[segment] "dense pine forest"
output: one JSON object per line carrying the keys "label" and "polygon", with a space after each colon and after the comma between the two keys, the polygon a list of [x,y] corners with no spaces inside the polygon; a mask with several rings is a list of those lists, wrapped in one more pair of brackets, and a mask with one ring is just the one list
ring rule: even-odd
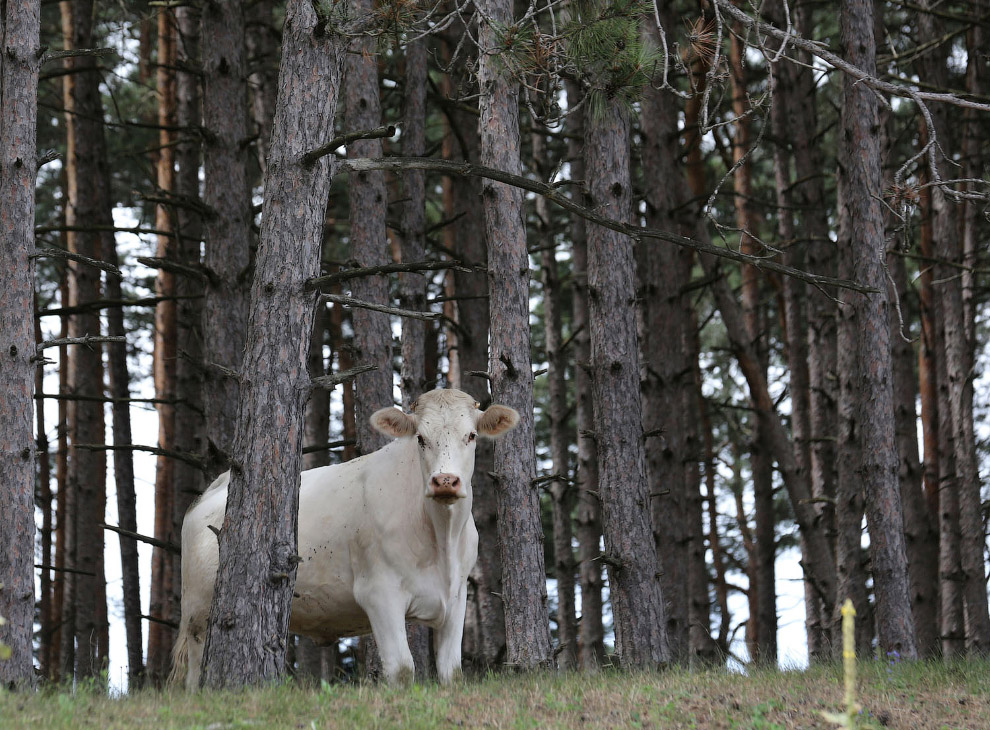
{"label": "dense pine forest", "polygon": [[[990,262],[990,1],[743,0],[436,0],[141,0],[4,0],[0,15],[0,685],[11,687],[90,680],[105,685],[112,651],[126,658],[128,688],[165,685],[180,621],[181,527],[186,510],[220,473],[232,472],[201,682],[209,688],[261,683],[288,675],[330,681],[380,673],[374,640],[318,644],[287,632],[295,575],[300,471],[369,455],[389,440],[368,424],[373,412],[393,404],[408,411],[423,392],[447,386],[520,412],[519,427],[477,446],[472,508],[480,556],[468,579],[462,667],[468,677],[513,670],[687,667],[774,667],[799,655],[818,665],[842,658],[841,603],[854,601],[859,656],[946,660],[990,655],[987,568],[988,489],[987,273]],[[419,678],[435,663],[429,628],[408,625]],[[803,649],[777,644],[785,623],[801,622]]]}

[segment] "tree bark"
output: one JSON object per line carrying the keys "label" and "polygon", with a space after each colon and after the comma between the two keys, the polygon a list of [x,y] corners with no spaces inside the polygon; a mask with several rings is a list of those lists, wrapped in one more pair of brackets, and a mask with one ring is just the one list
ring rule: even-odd
{"label": "tree bark", "polygon": [[[156,306],[153,369],[156,398],[162,401],[156,404],[159,420],[158,448],[174,450],[175,424],[175,371],[177,360],[175,274],[162,268],[157,276],[156,295],[165,299]],[[177,98],[176,93],[177,33],[174,9],[162,8],[158,16],[157,82],[158,98],[159,149],[157,153],[156,184],[159,193],[166,196],[175,193],[175,155]],[[154,538],[168,542],[173,525],[175,481],[174,476],[175,461],[159,454],[156,469]],[[173,592],[174,560],[165,550],[155,546],[152,555],[149,615],[166,619]],[[162,686],[168,674],[174,633],[164,622],[149,622],[147,671],[148,679],[155,686]],[[174,208],[161,202],[156,209],[155,228],[159,230],[156,257],[175,262],[177,245]]]}
{"label": "tree bark", "polygon": [[[44,566],[53,566],[53,512],[54,502],[51,488],[52,470],[52,460],[45,416],[45,400],[35,397],[36,448],[38,461],[38,487],[37,506],[41,513],[42,520],[40,530],[40,561]],[[44,567],[41,572],[39,583],[40,593],[38,604],[38,622],[40,626],[38,641],[38,660],[40,676],[50,680],[57,654],[53,642],[55,634],[52,572],[49,567]],[[37,313],[38,305],[38,296],[36,290],[33,294],[35,308],[34,325],[35,342],[36,346],[43,341],[41,318]],[[40,364],[34,367],[34,394],[41,394],[44,390],[45,369]]]}
{"label": "tree bark", "polygon": [[[71,495],[67,517],[75,523],[66,567],[82,572],[73,575],[66,599],[74,602],[74,621],[65,627],[75,640],[75,671],[77,679],[97,676],[107,655],[106,592],[103,564],[103,529],[106,494],[106,453],[75,448],[76,443],[100,444],[104,442],[103,403],[79,401],[69,403],[68,412],[71,445],[67,488]],[[108,221],[107,190],[100,190],[109,178],[106,156],[98,142],[103,132],[103,112],[99,89],[100,78],[93,57],[66,58],[66,67],[74,72],[63,81],[67,137],[66,165],[68,184],[66,226],[86,226]],[[79,346],[70,349],[68,389],[72,395],[103,395],[103,373],[101,351]],[[65,48],[92,48],[93,5],[90,0],[76,0],[60,4]],[[99,270],[70,262],[69,307],[102,298]],[[102,257],[103,246],[100,232],[68,231],[68,250],[95,259]],[[100,319],[96,313],[74,315],[70,319],[69,338],[100,334]]]}
{"label": "tree bark", "polygon": [[0,501],[4,506],[0,527],[0,613],[7,622],[0,629],[0,645],[9,648],[10,656],[0,663],[0,688],[28,688],[34,685],[33,647],[35,526],[34,519],[34,487],[33,396],[35,368],[33,283],[34,217],[37,168],[36,136],[37,114],[37,88],[40,64],[40,3],[35,0],[4,3],[0,17],[0,45],[4,52],[0,64],[0,268],[4,273],[4,285],[0,294],[0,346],[4,363],[0,371],[0,388],[4,395],[0,402]]}
{"label": "tree bark", "polygon": [[[532,484],[535,473],[533,414],[533,383],[530,356],[529,312],[529,269],[521,190],[485,179],[482,184],[488,258],[488,288],[491,316],[490,356],[488,369],[493,397],[499,403],[515,408],[523,417],[518,427],[498,440],[495,445],[496,503],[502,566],[507,651],[506,664],[518,669],[531,669],[552,664],[538,490]],[[479,71],[481,164],[516,174],[522,171],[519,156],[518,85],[505,77],[503,62],[488,52],[498,49],[498,26],[512,23],[512,3],[507,0],[481,0],[483,18],[478,32],[481,51]]]}
{"label": "tree bark", "polygon": [[[555,651],[559,670],[577,669],[578,651],[578,628],[575,610],[575,568],[572,544],[573,539],[572,514],[574,506],[574,493],[569,462],[569,443],[567,381],[562,326],[562,308],[564,295],[557,265],[554,231],[551,225],[548,201],[540,196],[535,202],[541,261],[545,338],[545,349],[548,365],[548,405],[546,411],[549,417],[552,478],[549,485],[552,507],[554,572],[557,582],[557,609],[558,645]],[[546,141],[539,131],[532,135],[533,155],[536,171],[541,179],[549,179],[551,172],[547,156]]]}
{"label": "tree bark", "polygon": [[[626,237],[596,225],[588,225],[588,272],[592,389],[600,471],[599,492],[601,496],[605,550],[613,612],[618,660],[622,668],[650,668],[664,665],[672,659],[656,548],[649,522],[649,496],[646,480],[635,309],[633,299],[635,270],[632,247]],[[630,133],[627,112],[614,103],[605,107],[600,118],[586,118],[585,162],[592,205],[615,219],[627,220],[631,214]]]}
{"label": "tree bark", "polygon": [[[869,527],[879,647],[881,652],[898,652],[903,659],[917,659],[917,646],[910,605],[902,510],[898,482],[898,459],[894,431],[893,389],[887,293],[884,269],[884,231],[880,200],[882,180],[876,95],[871,91],[846,79],[843,87],[840,120],[842,135],[839,147],[840,225],[839,238],[851,241],[856,280],[880,291],[869,295],[856,295],[839,306],[856,308],[857,385],[860,391],[858,426],[861,448],[860,475]],[[843,0],[840,9],[841,44],[846,58],[871,74],[877,69],[872,0]]]}
{"label": "tree bark", "polygon": [[[392,334],[389,315],[355,307],[352,311],[354,358],[356,365],[374,364],[376,370],[361,374],[354,379],[358,455],[369,454],[385,445],[389,439],[371,427],[369,420],[374,411],[393,404]],[[351,258],[361,267],[382,265],[389,262],[386,231],[387,197],[383,171],[350,173],[348,189],[350,220]],[[372,129],[381,125],[378,68],[374,37],[362,36],[354,39],[346,61],[344,127],[349,131]],[[359,300],[386,305],[390,303],[388,278],[371,276],[353,280],[351,287],[352,295]],[[347,146],[348,158],[381,157],[382,147],[380,139],[351,141]],[[352,8],[359,15],[373,13],[372,0],[352,0]]]}
{"label": "tree bark", "polygon": [[[591,356],[588,317],[588,285],[586,224],[583,218],[572,216],[570,229],[573,249],[572,317],[575,370],[575,419],[577,435],[577,462],[574,481],[577,493],[576,534],[578,541],[578,566],[581,595],[580,644],[580,666],[586,672],[595,672],[605,661],[602,590],[604,585],[600,558],[601,530],[601,504],[598,489],[598,465],[590,375]],[[568,155],[573,180],[582,181],[586,178],[583,153],[584,109],[579,107],[568,116]],[[577,82],[567,81],[568,103],[576,107],[581,93]]]}
{"label": "tree bark", "polygon": [[[243,144],[248,134],[248,111],[243,4],[232,0],[224,0],[205,5],[201,16],[203,78],[203,126],[210,131],[203,148],[204,178],[204,203],[213,213],[205,219],[205,266],[213,275],[206,283],[202,314],[204,351],[212,362],[232,372],[240,372],[246,340],[250,280],[252,204],[247,171],[248,153]],[[211,480],[229,467],[238,410],[240,383],[208,365],[204,369],[203,395],[207,440],[207,479]]]}
{"label": "tree bark", "polygon": [[[470,581],[474,594],[466,626],[473,629],[472,652],[465,652],[465,658],[480,675],[490,669],[499,670],[506,659],[505,614],[502,599],[502,566],[498,542],[494,471],[494,444],[488,440],[480,440],[476,448],[472,511],[479,534],[479,556]],[[484,408],[492,402],[487,378],[468,374],[488,371],[489,307],[487,279],[480,273],[454,270],[453,274],[454,292],[459,298],[456,303],[457,329],[449,331],[448,340],[453,342],[449,384],[472,395]],[[445,177],[443,184],[445,218],[454,222],[444,229],[444,243],[467,267],[486,266],[487,258],[483,211],[479,203],[481,196],[481,181],[477,178],[460,181]],[[444,135],[443,152],[445,159],[462,158],[468,161],[478,161],[480,140],[476,117],[457,110],[450,110],[447,115],[448,133]],[[454,139],[463,140],[463,148],[456,148]],[[448,83],[444,90],[450,94],[453,85]]]}
{"label": "tree bark", "polygon": [[[424,156],[426,149],[427,51],[425,38],[408,43],[405,54],[404,125],[402,132],[402,151],[405,156]],[[416,262],[424,260],[425,254],[426,199],[425,172],[421,170],[409,170],[403,177],[405,200],[402,207],[401,255],[403,261]],[[427,387],[425,372],[425,339],[427,327],[424,321],[403,317],[401,340],[401,388],[404,407],[408,408]],[[427,277],[417,273],[400,273],[398,283],[400,307],[414,311],[426,310]]]}
{"label": "tree bark", "polygon": [[319,17],[311,3],[291,0],[286,10],[283,63],[279,78],[279,95],[265,187],[266,191],[245,356],[227,509],[220,537],[220,565],[203,656],[203,684],[210,687],[237,686],[274,680],[283,674],[290,605],[294,586],[299,479],[305,402],[311,388],[306,367],[316,294],[305,289],[305,281],[319,273],[319,250],[333,162],[325,157],[308,166],[299,163],[302,155],[325,142],[331,135],[348,38]]}

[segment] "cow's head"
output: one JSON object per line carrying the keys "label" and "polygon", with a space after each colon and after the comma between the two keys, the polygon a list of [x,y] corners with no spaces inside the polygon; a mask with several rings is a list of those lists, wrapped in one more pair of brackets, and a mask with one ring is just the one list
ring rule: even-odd
{"label": "cow's head", "polygon": [[453,389],[439,389],[424,394],[417,399],[409,414],[391,407],[378,410],[371,418],[371,425],[382,433],[393,437],[415,439],[419,452],[426,497],[439,503],[449,505],[469,496],[475,460],[476,441],[479,436],[494,437],[514,428],[518,423],[519,415],[513,408],[494,404],[482,412],[472,397],[461,391]]}

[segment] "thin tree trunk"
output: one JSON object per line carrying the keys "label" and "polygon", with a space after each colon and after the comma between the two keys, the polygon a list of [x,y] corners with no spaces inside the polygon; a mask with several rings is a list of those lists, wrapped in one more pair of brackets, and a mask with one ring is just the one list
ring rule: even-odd
{"label": "thin tree trunk", "polygon": [[[38,507],[42,514],[42,524],[40,529],[41,565],[54,566],[52,551],[53,541],[53,496],[51,488],[51,455],[44,410],[45,400],[36,396],[44,391],[45,368],[39,364],[34,367],[35,419],[37,436],[36,447],[38,462]],[[56,654],[53,639],[55,634],[54,615],[52,600],[53,589],[52,572],[47,566],[40,571],[40,596],[38,610],[38,620],[40,627],[38,646],[39,673],[42,678],[50,679]],[[40,317],[36,311],[34,319],[35,345],[40,344],[43,340]],[[34,307],[38,309],[38,295],[34,292]]]}
{"label": "thin tree trunk", "polygon": [[[203,377],[201,327],[203,290],[198,280],[188,276],[177,276],[174,285],[176,296],[176,340],[174,432],[174,449],[180,453],[202,454],[205,450],[202,386]],[[175,193],[183,203],[175,212],[175,255],[178,263],[192,269],[199,269],[203,227],[200,214],[195,208],[199,200],[201,157],[200,135],[183,132],[177,140],[176,151]],[[185,6],[176,8],[177,33],[176,122],[181,129],[193,129],[201,124],[199,75],[192,71],[199,63],[200,14],[197,8]],[[204,489],[204,474],[198,466],[176,459],[173,465],[173,491],[168,539],[175,544],[181,543],[181,525],[188,508]],[[177,625],[181,615],[181,555],[170,553],[171,586],[165,601],[163,617]],[[209,35],[205,46],[217,44],[216,36]],[[174,645],[175,633],[173,629],[168,636],[168,646]]]}
{"label": "thin tree trunk", "polygon": [[[919,655],[924,658],[935,658],[939,655],[938,624],[938,536],[933,514],[929,513],[922,486],[922,476],[918,453],[916,402],[917,386],[914,376],[914,353],[912,345],[901,333],[901,323],[896,309],[892,307],[890,312],[895,410],[895,428],[899,457],[899,481],[905,521],[905,535],[910,583],[911,607],[916,629]],[[887,255],[887,263],[894,285],[891,296],[899,298],[901,309],[906,311],[910,292],[903,256]]]}
{"label": "thin tree trunk", "polygon": [[[829,543],[835,544],[835,516],[834,512],[838,392],[836,372],[837,344],[836,316],[833,300],[819,292],[810,290],[807,305],[807,336],[810,424],[810,461],[812,492],[815,498],[821,500],[821,524]],[[793,124],[787,129],[794,155],[795,176],[793,198],[798,217],[797,229],[806,237],[802,245],[807,247],[806,265],[810,271],[824,275],[835,275],[837,250],[829,234],[829,206],[824,188],[825,169],[819,135],[816,104],[818,84],[808,54],[793,48],[794,55],[803,62],[794,68]],[[807,578],[805,584],[807,634],[811,661],[827,660],[831,657],[830,630],[831,617],[825,609],[813,584]],[[815,21],[813,4],[801,4],[791,8],[797,27],[804,37],[811,37]]]}
{"label": "thin tree trunk", "polygon": [[[535,202],[541,255],[545,336],[545,349],[548,365],[548,413],[550,424],[550,447],[553,478],[549,485],[552,505],[554,572],[557,582],[557,607],[558,645],[556,652],[558,669],[576,670],[578,657],[578,629],[575,608],[575,568],[572,544],[573,539],[572,516],[575,495],[570,475],[568,446],[571,441],[567,422],[568,408],[565,352],[563,347],[562,310],[564,294],[557,268],[554,232],[550,224],[549,202],[539,196]],[[537,131],[532,137],[533,153],[536,170],[541,179],[549,179],[551,171],[547,157],[546,139]]]}
{"label": "thin tree trunk", "polygon": [[[406,157],[418,157],[426,154],[426,118],[427,52],[425,38],[408,43],[405,55],[404,124],[402,138],[402,151]],[[421,170],[409,170],[403,177],[405,200],[402,207],[401,257],[409,263],[421,261],[425,258],[425,233],[426,217],[425,172]],[[403,317],[401,340],[401,388],[404,407],[408,408],[426,388],[425,365],[425,338],[427,327],[424,321]],[[399,277],[399,299],[401,308],[417,311],[426,310],[427,278],[419,273],[401,273]]]}
{"label": "thin tree trunk", "polygon": [[[531,669],[552,664],[538,490],[531,483],[535,475],[533,412],[533,382],[530,355],[529,309],[529,269],[521,190],[485,179],[482,183],[488,257],[488,278],[491,315],[491,349],[488,368],[493,398],[525,415],[518,426],[495,443],[496,503],[502,566],[507,653],[506,662],[512,668]],[[481,164],[516,174],[521,173],[518,115],[518,85],[507,78],[501,61],[488,52],[499,48],[498,29],[512,23],[512,3],[508,0],[483,0],[479,8],[484,16],[479,29],[481,55],[479,64]]]}
{"label": "thin tree trunk", "polygon": [[[471,574],[474,596],[468,624],[474,628],[473,653],[464,655],[479,673],[500,669],[505,660],[506,642],[504,609],[502,599],[502,566],[498,542],[494,471],[494,446],[489,440],[480,440],[476,448],[472,512],[479,535],[479,558]],[[451,357],[450,384],[470,394],[484,407],[492,402],[487,378],[468,373],[484,373],[488,371],[489,306],[487,281],[481,273],[454,270],[453,274],[454,292],[459,298],[456,303],[457,328]],[[444,244],[468,267],[487,264],[487,255],[483,213],[478,203],[481,197],[481,179],[454,180],[448,177],[443,182],[445,218],[455,221],[444,229]],[[474,116],[455,110],[448,114],[449,132],[444,136],[443,151],[445,159],[478,160],[479,148],[478,125]],[[458,149],[454,143],[455,138],[464,142],[464,149]]]}
{"label": "thin tree trunk", "polygon": [[[602,564],[600,560],[601,526],[601,505],[598,489],[598,470],[597,445],[594,436],[594,419],[590,377],[591,352],[588,319],[588,282],[586,225],[583,218],[572,216],[570,229],[573,249],[572,273],[572,318],[575,371],[575,418],[577,434],[577,464],[575,472],[575,488],[577,492],[576,531],[579,546],[578,553],[579,582],[581,591],[580,648],[580,666],[586,672],[595,672],[605,661],[602,590],[603,586]],[[585,177],[583,150],[584,108],[578,108],[568,116],[568,155],[573,180],[583,181]],[[568,103],[576,107],[580,96],[580,89],[577,82],[567,81]]]}
{"label": "thin tree trunk", "polygon": [[[369,419],[376,410],[393,404],[392,332],[388,315],[357,307],[352,312],[355,365],[375,365],[377,369],[354,378],[357,449],[359,454],[369,454],[387,444],[388,438],[371,427]],[[348,189],[350,217],[351,258],[360,266],[367,267],[389,263],[386,229],[387,197],[383,171],[350,173]],[[344,126],[349,131],[373,129],[381,124],[378,65],[375,53],[376,40],[368,35],[354,38],[346,62]],[[385,305],[391,303],[387,277],[373,276],[353,280],[352,295],[359,300]],[[355,141],[347,145],[347,157],[382,157],[382,145],[379,139]],[[372,0],[352,0],[354,12],[359,15],[373,13]]]}
{"label": "thin tree trunk", "polygon": [[[202,311],[203,349],[210,361],[230,371],[240,372],[246,340],[251,257],[251,199],[247,173],[248,153],[243,144],[247,136],[248,108],[242,3],[230,0],[205,5],[201,20],[203,47],[203,123],[209,133],[203,148],[204,176],[204,203],[213,213],[205,219],[205,266],[213,275],[206,285]],[[206,364],[203,375],[203,398],[206,421],[207,479],[211,480],[229,467],[238,410],[240,383]]]}
{"label": "thin tree trunk", "polygon": [[[857,422],[861,448],[860,475],[870,533],[870,547],[880,653],[897,651],[903,659],[917,659],[917,646],[910,605],[902,510],[898,482],[898,459],[895,437],[889,319],[884,261],[885,253],[883,220],[880,201],[882,180],[879,140],[875,130],[879,124],[876,94],[845,78],[840,115],[843,136],[839,149],[840,242],[849,239],[857,281],[880,291],[870,295],[857,295],[839,306],[856,308],[857,386],[861,395]],[[843,0],[840,9],[841,44],[846,58],[870,73],[876,73],[873,0]]]}
{"label": "thin tree trunk", "polygon": [[206,636],[203,661],[203,684],[210,687],[237,686],[275,680],[283,674],[290,605],[294,586],[299,483],[305,402],[310,388],[306,367],[316,294],[306,290],[305,281],[319,273],[319,247],[333,162],[324,157],[310,165],[301,165],[300,156],[325,142],[331,134],[347,44],[346,35],[316,31],[326,25],[309,2],[290,0],[286,12],[283,62],[279,79],[279,99],[270,154],[256,276],[254,282],[233,457],[238,467],[231,473],[226,514],[220,537],[220,568]]}
{"label": "thin tree trunk", "polygon": [[[156,398],[165,402],[156,404],[159,420],[158,447],[174,451],[175,419],[176,314],[175,273],[163,269],[158,272],[156,296],[168,298],[156,306],[153,369]],[[166,196],[175,193],[175,165],[176,89],[177,31],[174,9],[161,8],[158,17],[158,35],[157,78],[158,100],[159,148],[157,152],[157,186],[159,193]],[[169,540],[173,524],[174,502],[174,459],[159,455],[156,468],[154,537],[160,540]],[[161,548],[155,546],[152,555],[149,616],[166,619],[173,588],[174,573],[172,556]],[[169,670],[173,631],[161,621],[153,621],[149,623],[147,670],[148,680],[155,686],[163,685]],[[174,211],[170,205],[159,204],[156,209],[155,227],[159,230],[156,255],[160,258],[173,261],[177,259],[174,217]]]}
{"label": "thin tree trunk", "polygon": [[[769,447],[771,442],[767,420],[757,418],[750,446],[750,465],[753,484],[755,515],[755,561],[750,570],[751,603],[757,611],[751,615],[753,643],[753,659],[759,664],[776,665],[776,599],[775,566],[776,550],[773,487],[773,454]],[[741,29],[736,28],[729,54],[732,83],[732,106],[735,119],[732,147],[733,163],[736,167],[734,175],[734,198],[736,225],[740,230],[740,251],[752,255],[763,255],[763,247],[752,237],[758,228],[758,222],[752,209],[753,190],[752,177],[750,115],[744,63],[744,43]],[[761,301],[761,276],[754,267],[744,266],[741,271],[742,281],[741,300],[745,326],[765,379],[768,366],[767,319],[765,308]],[[802,453],[803,445],[795,438],[795,463],[798,470],[806,470],[806,463]],[[783,107],[782,100],[777,99],[773,108]]]}
{"label": "thin tree trunk", "polygon": [[35,449],[32,431],[34,376],[40,365],[34,362],[34,266],[30,255],[34,249],[34,218],[37,154],[35,146],[37,117],[37,87],[40,64],[40,2],[30,0],[4,3],[0,17],[0,43],[3,49],[0,71],[0,227],[0,271],[4,271],[4,286],[0,296],[0,347],[4,351],[0,383],[0,501],[4,506],[0,529],[0,614],[7,622],[0,630],[0,644],[10,649],[10,656],[0,663],[0,688],[28,688],[34,685],[33,646],[35,525],[34,521]]}
{"label": "thin tree trunk", "polygon": [[[74,521],[72,553],[66,567],[83,572],[72,576],[73,594],[66,597],[74,601],[75,674],[77,678],[95,677],[102,670],[106,655],[108,629],[102,620],[106,610],[106,591],[103,562],[103,527],[106,496],[106,453],[75,448],[76,443],[100,444],[104,442],[103,403],[81,401],[69,403],[70,443],[68,490],[72,496],[68,518]],[[108,223],[107,192],[101,188],[109,178],[106,156],[101,144],[103,111],[99,91],[100,78],[92,57],[66,58],[66,66],[74,72],[64,82],[67,137],[67,166],[68,188],[66,222],[68,226]],[[74,395],[103,395],[102,352],[75,346],[70,352],[68,391]],[[61,3],[63,34],[66,48],[92,48],[93,6],[89,0]],[[70,263],[69,307],[102,298],[99,271],[91,267]],[[99,259],[104,251],[100,233],[68,232],[68,246],[72,252]],[[69,338],[100,334],[100,315],[91,313],[71,316]]]}
{"label": "thin tree trunk", "polygon": [[[278,36],[273,15],[275,4],[261,0],[244,4],[242,12],[246,17],[246,26],[243,30],[247,54],[244,67],[250,72],[247,80],[251,92],[250,115],[257,138],[255,145],[256,153],[263,180],[266,173],[276,101],[276,83],[278,68]],[[238,78],[236,83],[242,83],[244,79]]]}
{"label": "thin tree trunk", "polygon": [[[53,619],[55,632],[52,641],[54,656],[50,678],[55,683],[72,678],[74,662],[74,614],[71,575],[63,570],[73,557],[74,525],[71,519],[70,503],[74,505],[74,499],[70,500],[68,484],[68,400],[60,399],[58,405],[56,468],[57,493],[56,497],[55,576],[53,595]],[[59,351],[59,395],[68,396],[68,346],[60,346]],[[69,300],[69,272],[67,266],[60,280],[60,301],[67,304]],[[62,340],[68,338],[69,316],[62,316],[59,336]],[[62,189],[67,192],[67,182]],[[63,218],[67,214],[63,208]]]}
{"label": "thin tree trunk", "polygon": [[[588,272],[592,389],[600,471],[599,491],[602,503],[603,531],[616,638],[616,653],[622,668],[645,668],[661,666],[672,659],[667,633],[666,610],[660,581],[655,543],[650,527],[644,451],[635,311],[633,305],[635,270],[632,247],[627,237],[595,225],[588,225]],[[604,109],[600,118],[593,116],[586,119],[585,160],[592,206],[613,218],[626,221],[631,214],[630,129],[626,111],[613,102]]]}

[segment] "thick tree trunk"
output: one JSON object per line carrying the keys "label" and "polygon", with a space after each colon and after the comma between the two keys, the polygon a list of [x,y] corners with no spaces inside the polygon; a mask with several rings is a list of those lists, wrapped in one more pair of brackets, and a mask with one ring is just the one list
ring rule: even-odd
{"label": "thick tree trunk", "polygon": [[[482,184],[488,258],[488,277],[491,318],[489,370],[493,398],[524,415],[518,427],[498,440],[495,445],[496,503],[502,566],[507,653],[506,664],[518,669],[529,669],[552,664],[540,514],[539,493],[532,484],[535,473],[533,414],[533,382],[530,355],[529,312],[529,268],[521,190],[485,179]],[[506,78],[501,61],[488,53],[498,48],[498,25],[507,26],[512,21],[512,3],[507,0],[481,0],[483,19],[478,36],[482,51],[479,70],[481,164],[515,174],[520,174],[518,111],[518,85]]]}
{"label": "thick tree trunk", "polygon": [[35,525],[34,521],[35,451],[32,422],[35,364],[33,279],[35,185],[37,173],[36,131],[37,117],[37,87],[40,64],[40,3],[35,0],[5,3],[0,12],[0,45],[4,52],[0,64],[0,271],[4,271],[4,285],[0,295],[0,347],[4,363],[0,371],[0,434],[0,501],[4,506],[0,529],[0,614],[7,622],[0,629],[0,645],[10,650],[10,656],[0,663],[0,688],[31,687],[34,683],[33,649]]}
{"label": "thick tree trunk", "polygon": [[206,420],[207,479],[212,479],[229,467],[238,406],[240,385],[237,379],[209,365],[215,364],[235,373],[240,372],[244,351],[248,317],[252,231],[251,198],[247,172],[248,154],[243,142],[248,136],[248,108],[242,3],[230,0],[204,5],[201,21],[203,44],[203,125],[209,132],[204,145],[204,202],[213,213],[205,219],[205,267],[213,274],[206,284],[202,313],[204,350],[210,362],[204,365],[203,401]]}
{"label": "thick tree trunk", "polygon": [[290,605],[294,586],[299,482],[305,401],[310,388],[306,365],[316,296],[305,288],[306,280],[318,274],[320,241],[333,164],[327,157],[305,166],[299,158],[331,137],[348,37],[327,29],[310,2],[291,0],[287,7],[284,34],[285,53],[279,79],[279,96],[270,155],[256,275],[254,282],[235,441],[226,515],[219,540],[220,565],[203,656],[203,684],[211,687],[236,686],[274,680],[283,674]]}
{"label": "thick tree trunk", "polygon": [[[659,667],[672,659],[667,630],[666,608],[661,586],[656,548],[650,525],[648,488],[646,481],[634,298],[635,267],[631,243],[626,237],[596,225],[588,225],[588,274],[592,388],[600,473],[599,491],[602,502],[603,530],[616,637],[616,653],[622,668]],[[625,110],[613,103],[604,109],[600,118],[591,115],[586,121],[585,162],[592,207],[615,219],[627,220],[631,214],[630,143],[629,121]]]}
{"label": "thick tree trunk", "polygon": [[[591,356],[588,317],[588,286],[586,225],[583,218],[573,215],[570,229],[573,251],[572,272],[572,323],[575,369],[575,422],[577,434],[577,462],[574,482],[577,493],[576,522],[576,535],[578,542],[578,568],[581,597],[580,640],[580,666],[586,672],[595,672],[605,662],[603,619],[601,545],[601,505],[598,489],[598,465],[590,375]],[[581,181],[585,180],[583,151],[584,109],[578,108],[568,116],[568,153],[572,179]],[[576,107],[581,93],[578,83],[567,81],[568,103]]]}
{"label": "thick tree trunk", "polygon": [[[557,582],[557,609],[558,645],[555,651],[559,669],[576,670],[578,659],[578,628],[575,610],[575,567],[572,544],[573,538],[572,516],[575,494],[570,474],[568,412],[566,365],[562,327],[562,310],[564,295],[557,265],[554,232],[550,224],[549,201],[539,196],[535,202],[541,254],[545,339],[545,349],[548,365],[548,407],[552,477],[549,487],[553,508],[552,521],[554,572]],[[541,133],[537,132],[532,135],[533,153],[537,175],[544,180],[550,178],[551,170],[547,156],[546,141]]]}
{"label": "thick tree trunk", "polygon": [[[104,444],[103,403],[88,401],[71,402],[68,409],[71,449],[69,457],[69,519],[74,521],[73,539],[67,567],[83,572],[72,575],[73,591],[66,599],[74,601],[74,623],[65,627],[75,638],[75,670],[77,678],[96,676],[102,670],[107,651],[106,592],[103,563],[103,528],[106,494],[106,452],[77,448],[81,444]],[[87,226],[108,222],[107,191],[101,188],[109,178],[106,155],[97,141],[103,133],[103,113],[99,90],[100,78],[92,57],[66,58],[66,66],[74,72],[64,80],[67,138],[66,162],[68,185],[66,223],[70,226]],[[103,372],[101,350],[75,346],[70,352],[68,391],[74,395],[103,395]],[[66,48],[92,48],[93,6],[88,0],[61,3],[63,34]],[[69,306],[101,298],[99,269],[70,263]],[[100,232],[68,232],[69,250],[98,260],[104,251]],[[99,313],[72,315],[69,328],[69,337],[101,334]]]}
{"label": "thick tree trunk", "polygon": [[[878,129],[877,98],[873,92],[846,78],[843,88],[840,121],[843,134],[839,148],[840,241],[850,240],[856,281],[879,290],[871,295],[855,295],[839,306],[856,308],[857,385],[861,394],[857,424],[861,444],[860,476],[870,534],[870,550],[876,602],[876,617],[880,654],[897,651],[903,659],[917,659],[917,647],[910,605],[903,520],[898,481],[898,461],[894,424],[892,368],[885,268],[884,228],[880,201],[882,178]],[[869,73],[875,73],[874,9],[871,0],[843,0],[840,9],[841,44],[846,58]]]}
{"label": "thick tree trunk", "polygon": [[[357,454],[369,454],[387,444],[388,438],[371,427],[369,419],[376,410],[393,404],[392,332],[388,315],[362,308],[354,308],[351,313],[354,335],[354,357],[356,365],[373,365],[377,369],[354,378]],[[383,171],[350,173],[349,188],[351,258],[361,267],[382,265],[389,262],[386,228],[387,198]],[[369,130],[381,125],[376,39],[362,35],[353,40],[346,62],[344,126],[347,131]],[[353,296],[359,300],[385,305],[390,303],[388,278],[379,276],[354,279],[351,289]],[[349,158],[382,157],[381,140],[357,140],[346,145]],[[373,11],[371,0],[351,0],[355,14],[369,14]]]}
{"label": "thick tree trunk", "polygon": [[[158,49],[157,64],[159,147],[157,154],[157,186],[160,196],[175,194],[176,91],[177,31],[174,10],[162,8],[158,17]],[[159,419],[158,448],[174,450],[175,422],[175,371],[177,359],[176,323],[177,305],[174,299],[159,302],[156,308],[153,370],[156,398],[165,401],[155,405]],[[159,454],[156,467],[154,538],[169,541],[173,525],[175,483],[173,459]],[[158,619],[167,619],[173,591],[174,563],[171,554],[156,546],[152,555],[149,615]],[[149,623],[147,669],[148,681],[157,686],[163,684],[169,671],[171,650],[174,638],[172,629],[158,620]],[[155,226],[159,231],[156,256],[175,262],[177,250],[175,216],[173,207],[164,203],[157,205]],[[156,294],[161,297],[175,297],[176,274],[163,269],[158,273]]]}

